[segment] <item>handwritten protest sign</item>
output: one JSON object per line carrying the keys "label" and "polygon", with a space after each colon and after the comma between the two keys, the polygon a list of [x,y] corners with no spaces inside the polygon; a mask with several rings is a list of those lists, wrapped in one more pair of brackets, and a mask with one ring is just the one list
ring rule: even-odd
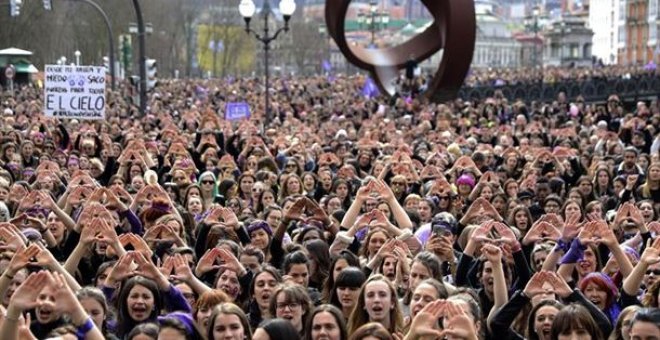
{"label": "handwritten protest sign", "polygon": [[230,102],[226,104],[225,111],[225,120],[235,120],[248,119],[250,116],[250,109],[248,104],[244,102]]}
{"label": "handwritten protest sign", "polygon": [[91,66],[45,65],[45,91],[44,108],[46,116],[62,119],[70,118],[92,120],[100,120],[105,118],[105,67]]}

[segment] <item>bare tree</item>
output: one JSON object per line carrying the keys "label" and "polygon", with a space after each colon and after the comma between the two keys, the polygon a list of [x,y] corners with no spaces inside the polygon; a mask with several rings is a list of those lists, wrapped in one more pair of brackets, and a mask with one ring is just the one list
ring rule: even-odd
{"label": "bare tree", "polygon": [[291,28],[290,31],[292,44],[284,50],[289,51],[292,59],[299,73],[304,74],[314,73],[320,71],[321,64],[324,58],[328,58],[327,53],[327,38],[319,32],[319,22],[294,17],[290,24]]}

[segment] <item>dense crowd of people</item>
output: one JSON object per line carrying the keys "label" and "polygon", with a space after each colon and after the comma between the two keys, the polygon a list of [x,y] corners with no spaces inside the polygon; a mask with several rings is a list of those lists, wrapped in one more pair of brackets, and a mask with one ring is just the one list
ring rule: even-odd
{"label": "dense crowd of people", "polygon": [[547,66],[542,68],[538,67],[514,68],[485,68],[473,69],[468,75],[464,83],[468,86],[495,86],[516,85],[534,83],[539,83],[552,84],[562,82],[580,82],[596,80],[633,79],[632,78],[643,75],[660,75],[657,65],[653,62],[643,65],[630,65],[628,66],[595,64],[589,67],[565,67]]}
{"label": "dense crowd of people", "polygon": [[[363,97],[364,76],[280,78],[265,90],[258,79],[182,80],[163,82],[149,95],[148,112],[140,116],[128,85],[107,94],[106,118],[101,121],[56,120],[42,115],[42,91],[32,86],[2,93],[0,115],[0,339],[258,339],[369,340],[458,339],[660,339],[660,330],[660,154],[660,108],[658,101],[640,102],[628,112],[614,93],[602,107],[561,95],[550,103],[510,102],[497,93],[483,102],[454,101],[439,105],[412,98]],[[237,122],[223,119],[227,102],[248,102],[252,117]],[[263,96],[266,90],[271,92],[272,119],[265,120]]]}

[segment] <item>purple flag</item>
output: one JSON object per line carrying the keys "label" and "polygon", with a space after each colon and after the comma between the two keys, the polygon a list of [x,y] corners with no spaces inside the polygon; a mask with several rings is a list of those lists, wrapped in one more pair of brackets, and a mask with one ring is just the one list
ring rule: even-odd
{"label": "purple flag", "polygon": [[208,94],[208,89],[207,89],[204,87],[197,85],[195,87],[195,94],[198,99],[202,99],[204,100],[207,98]]}
{"label": "purple flag", "polygon": [[326,58],[322,63],[322,67],[325,72],[330,72],[332,69],[332,64]]}
{"label": "purple flag", "polygon": [[362,95],[363,95],[368,98],[372,98],[376,97],[380,94],[378,88],[374,82],[370,77],[367,77],[367,78],[363,87],[361,91]]}

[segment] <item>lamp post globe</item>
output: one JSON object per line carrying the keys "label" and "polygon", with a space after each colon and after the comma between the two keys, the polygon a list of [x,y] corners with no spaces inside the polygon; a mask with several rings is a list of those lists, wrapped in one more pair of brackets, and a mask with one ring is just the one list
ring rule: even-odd
{"label": "lamp post globe", "polygon": [[293,0],[281,0],[279,4],[279,9],[283,16],[288,17],[289,17],[295,12],[296,6],[295,1]]}
{"label": "lamp post globe", "polygon": [[255,5],[252,0],[241,0],[240,4],[239,5],[239,12],[246,22],[250,22],[249,21],[255,13],[256,9]]}

